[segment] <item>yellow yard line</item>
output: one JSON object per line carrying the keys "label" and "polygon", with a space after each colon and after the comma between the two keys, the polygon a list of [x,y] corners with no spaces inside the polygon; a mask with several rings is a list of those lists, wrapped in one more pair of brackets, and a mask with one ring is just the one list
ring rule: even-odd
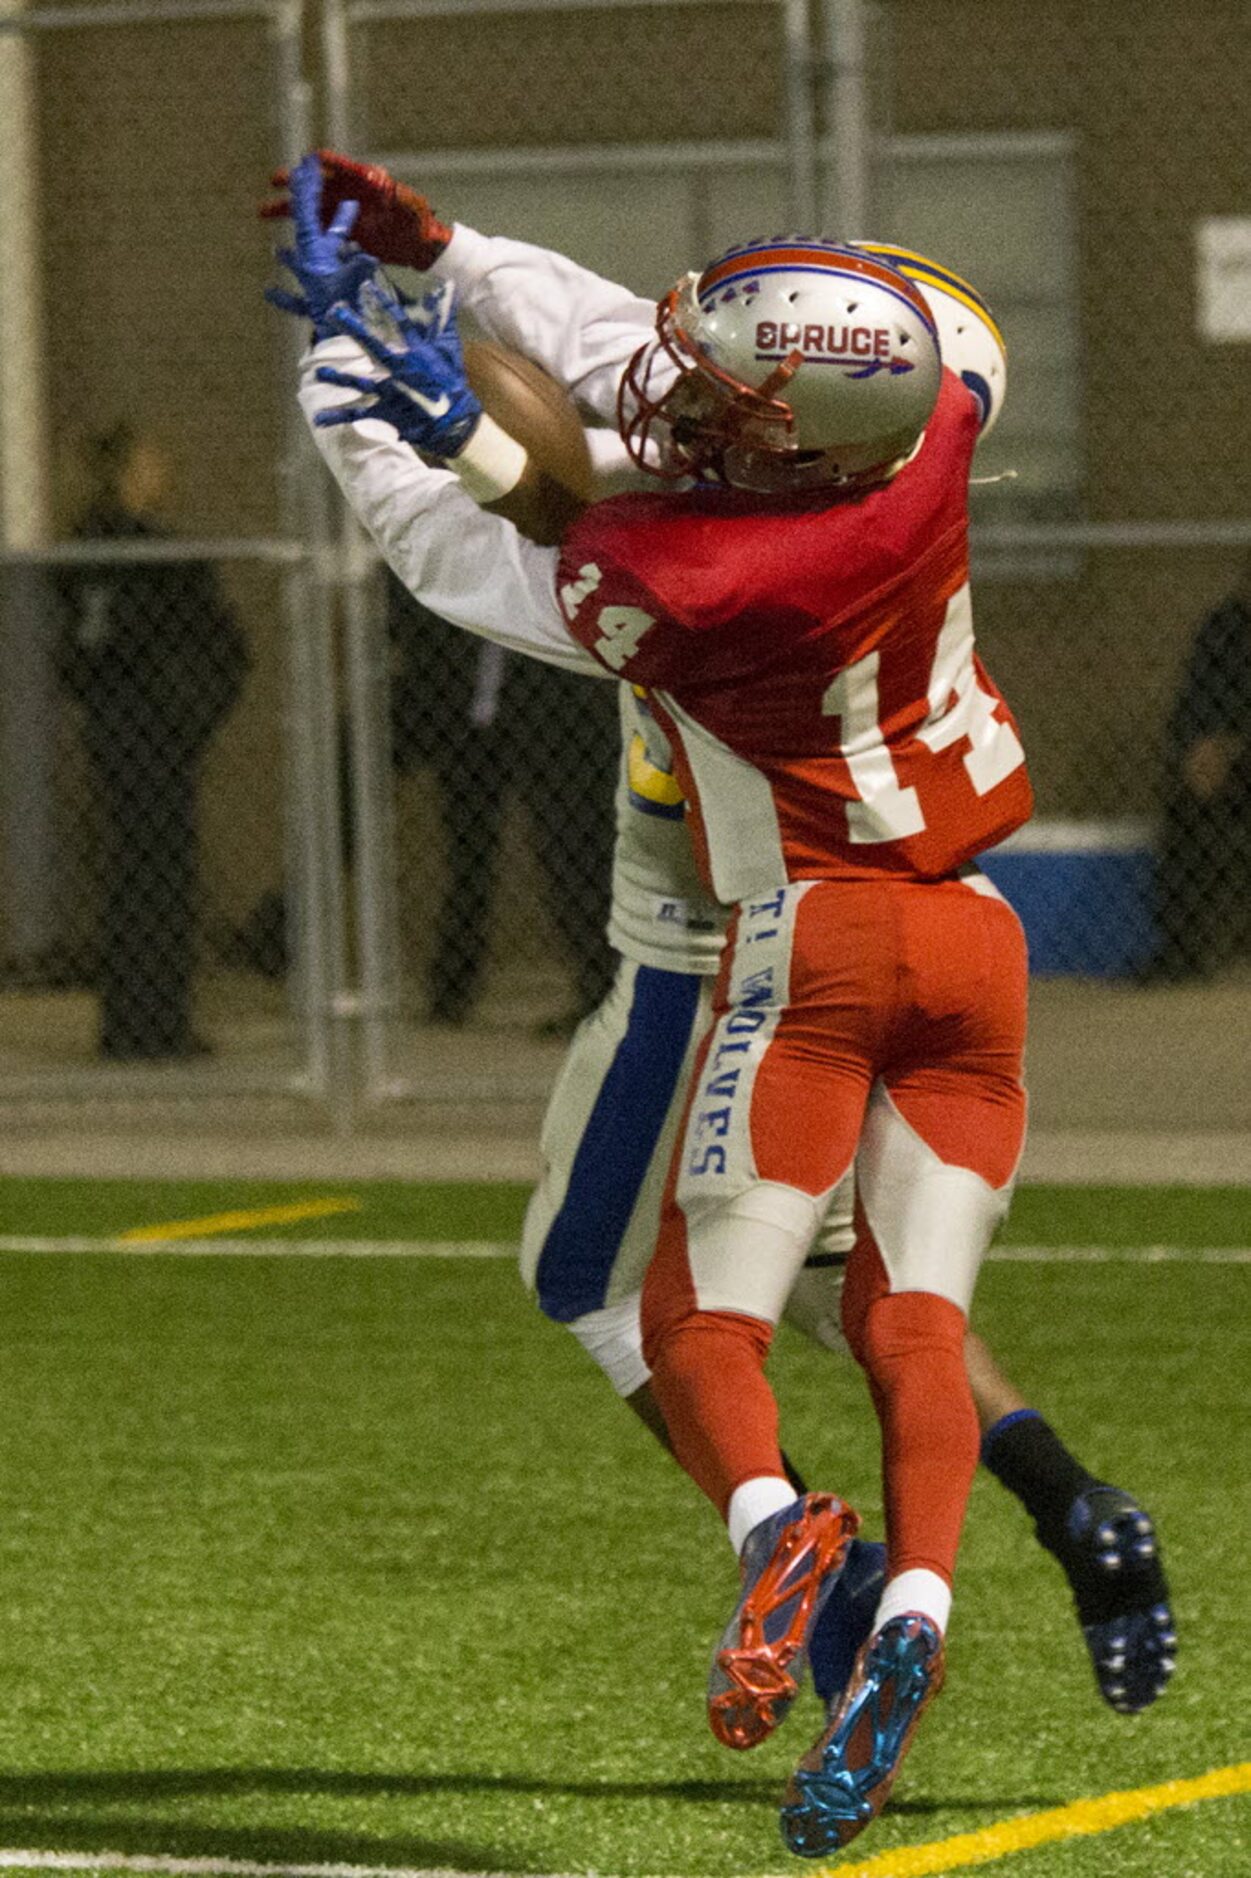
{"label": "yellow yard line", "polygon": [[1049,1842],[1102,1833],[1168,1809],[1251,1791],[1251,1761],[1218,1768],[1196,1777],[1170,1781],[1157,1786],[1116,1792],[1003,1822],[987,1828],[923,1845],[895,1848],[864,1861],[825,1868],[818,1878],[929,1878],[982,1865]]}
{"label": "yellow yard line", "polygon": [[[930,1878],[985,1863],[1054,1840],[1101,1833],[1161,1811],[1251,1790],[1251,1761],[1216,1769],[1197,1777],[1081,1801],[933,1843],[885,1852],[864,1862],[817,1869],[814,1878]],[[141,1873],[147,1878],[290,1878],[450,1878],[448,1873],[422,1868],[332,1864],[286,1864],[243,1861],[229,1857],[177,1857],[115,1853],[4,1849],[0,1849],[0,1869]]]}
{"label": "yellow yard line", "polygon": [[117,1244],[138,1244],[188,1239],[235,1231],[245,1231],[361,1210],[363,1202],[356,1197],[337,1197],[248,1210],[239,1210],[193,1219],[187,1219],[130,1229],[117,1236]]}

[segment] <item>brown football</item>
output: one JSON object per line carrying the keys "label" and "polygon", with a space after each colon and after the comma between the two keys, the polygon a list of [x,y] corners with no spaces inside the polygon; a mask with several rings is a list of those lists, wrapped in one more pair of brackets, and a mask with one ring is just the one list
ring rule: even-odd
{"label": "brown football", "polygon": [[555,542],[594,494],[594,473],[581,419],[567,392],[543,369],[518,352],[492,341],[467,340],[463,348],[468,378],[485,411],[527,451],[532,464],[516,489],[487,508],[510,519],[529,538],[545,543]]}

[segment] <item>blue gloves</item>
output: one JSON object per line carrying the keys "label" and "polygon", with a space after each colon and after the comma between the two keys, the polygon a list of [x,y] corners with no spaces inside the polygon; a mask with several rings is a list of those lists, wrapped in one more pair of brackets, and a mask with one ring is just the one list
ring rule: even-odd
{"label": "blue gloves", "polygon": [[384,370],[386,376],[361,376],[320,367],[318,379],[362,393],[360,402],[318,413],[314,422],[323,427],[375,418],[389,423],[404,441],[424,454],[446,460],[463,450],[483,411],[467,380],[453,308],[455,298],[449,284],[426,296],[417,308],[406,308],[377,269],[376,262],[348,239],[358,213],[357,201],[343,200],[326,228],[322,224],[322,168],[317,154],[308,154],[290,172],[289,191],[296,246],[279,251],[279,258],[295,277],[300,294],[271,287],[265,297],[282,310],[310,318],[317,341],[342,333],[354,339]]}
{"label": "blue gloves", "polygon": [[[406,308],[383,279],[376,279],[357,298],[365,316],[340,303],[327,317],[329,330],[350,336],[385,369],[385,378],[348,374],[323,365],[316,373],[320,381],[361,392],[361,402],[317,413],[315,422],[320,428],[375,418],[390,424],[404,441],[423,454],[445,460],[458,456],[478,424],[483,408],[468,383],[454,312],[454,293],[449,283],[427,295],[419,306]],[[378,335],[384,326],[395,338],[391,345]]]}
{"label": "blue gloves", "polygon": [[348,240],[359,210],[355,201],[343,201],[324,230],[321,222],[322,172],[317,154],[309,154],[291,171],[289,185],[296,247],[280,249],[278,257],[294,276],[302,292],[298,295],[276,288],[266,289],[266,299],[284,311],[311,318],[316,339],[331,337],[330,311],[338,302],[354,300],[362,286],[376,274],[376,262]]}

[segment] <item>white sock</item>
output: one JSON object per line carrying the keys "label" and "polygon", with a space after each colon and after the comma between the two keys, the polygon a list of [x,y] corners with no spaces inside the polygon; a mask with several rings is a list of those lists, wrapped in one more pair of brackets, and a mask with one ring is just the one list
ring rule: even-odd
{"label": "white sock", "polygon": [[941,1635],[945,1635],[952,1603],[952,1592],[946,1583],[937,1573],[921,1568],[914,1568],[905,1571],[887,1583],[877,1608],[873,1626],[875,1631],[891,1618],[912,1612],[920,1613],[932,1620]]}
{"label": "white sock", "polygon": [[746,1539],[755,1526],[786,1506],[793,1504],[798,1497],[793,1486],[784,1476],[758,1476],[743,1482],[732,1494],[727,1513],[728,1534],[737,1555],[741,1553]]}

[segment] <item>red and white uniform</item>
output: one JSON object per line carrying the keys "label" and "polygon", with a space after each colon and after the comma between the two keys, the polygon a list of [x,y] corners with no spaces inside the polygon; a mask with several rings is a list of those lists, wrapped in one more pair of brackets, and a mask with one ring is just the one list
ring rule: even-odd
{"label": "red and white uniform", "polygon": [[978,418],[971,396],[949,374],[921,449],[890,485],[854,503],[761,498],[724,490],[621,495],[588,510],[565,537],[559,595],[576,636],[606,667],[644,686],[673,735],[677,772],[693,808],[696,840],[715,896],[730,903],[797,879],[941,878],[1024,822],[1032,804],[1023,751],[1009,710],[975,655],[968,585],[966,489]]}
{"label": "red and white uniform", "polygon": [[[978,1440],[962,1359],[964,1318],[978,1263],[1006,1201],[1023,1133],[1024,944],[1015,915],[968,862],[1029,814],[1029,789],[1014,723],[974,655],[967,587],[965,491],[977,424],[972,399],[948,376],[921,448],[887,488],[844,505],[708,491],[615,498],[588,511],[567,537],[563,555],[527,544],[374,421],[313,432],[348,499],[401,579],[440,614],[536,657],[644,684],[672,743],[707,881],[718,900],[738,902],[680,1149],[672,1164],[661,1246],[647,1283],[648,1353],[680,1460],[722,1507],[741,1482],[781,1473],[774,1406],[760,1367],[769,1336],[834,1185],[855,1152],[860,1230],[845,1294],[847,1332],[868,1370],[884,1433],[892,1575],[918,1565],[948,1577]],[[602,282],[575,388],[588,408],[602,405],[638,303]],[[306,358],[300,399],[309,417],[346,397],[315,380],[318,363],[369,366],[347,341],[327,341]],[[489,298],[490,278],[511,256],[482,239],[468,299]],[[569,325],[541,335],[554,353],[566,343]]]}
{"label": "red and white uniform", "polygon": [[[975,655],[967,579],[967,480],[978,422],[971,398],[949,374],[921,447],[889,486],[854,502],[778,500],[719,490],[617,497],[588,511],[565,537],[559,579],[561,603],[580,642],[608,668],[644,686],[673,741],[676,774],[692,805],[696,846],[713,893],[737,904],[669,1190],[659,1246],[644,1292],[645,1350],[680,1458],[723,1508],[743,1481],[772,1472],[775,1434],[753,1376],[831,1192],[856,1157],[860,1235],[848,1280],[845,1319],[850,1341],[869,1366],[887,1440],[892,1569],[927,1568],[949,1579],[965,1493],[955,1482],[939,1529],[914,1476],[935,1464],[932,1444],[917,1439],[919,1393],[934,1385],[933,1435],[971,1476],[977,1441],[966,1387],[950,1388],[979,1262],[1007,1200],[1024,1133],[1025,947],[1018,921],[971,860],[1028,818],[1032,797],[1013,717]],[[933,1362],[904,1361],[897,1391],[886,1344],[918,1310],[902,1341],[934,1344]],[[754,1413],[732,1412],[751,1393]]]}

